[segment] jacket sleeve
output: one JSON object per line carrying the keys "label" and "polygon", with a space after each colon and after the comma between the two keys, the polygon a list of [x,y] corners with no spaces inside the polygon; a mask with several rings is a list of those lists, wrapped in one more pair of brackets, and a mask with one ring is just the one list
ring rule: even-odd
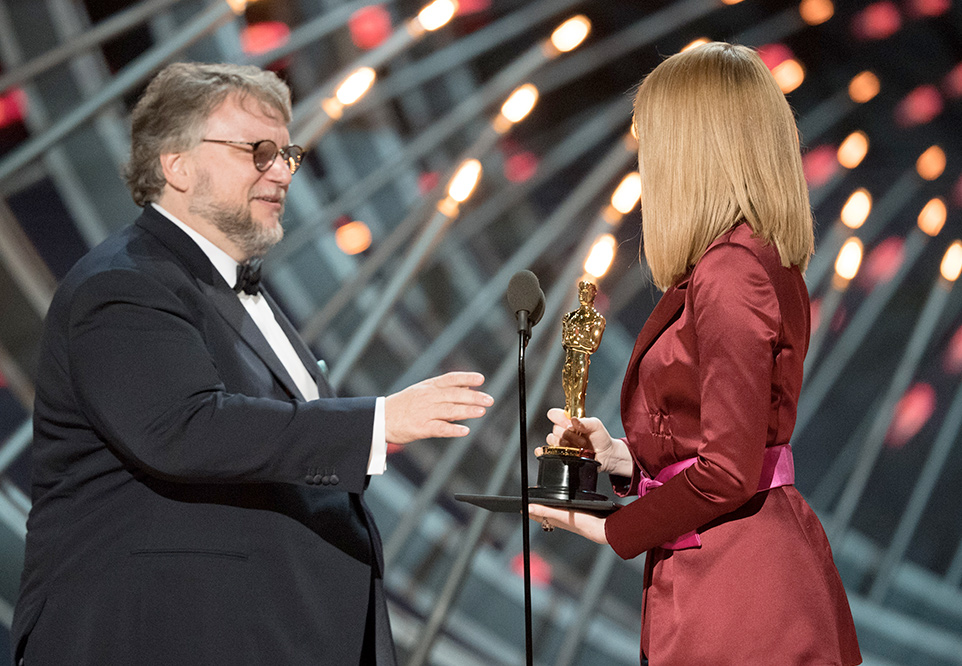
{"label": "jacket sleeve", "polygon": [[709,249],[697,264],[692,274],[688,304],[693,316],[700,383],[698,387],[701,437],[696,463],[659,487],[613,514],[606,520],[606,535],[614,550],[626,560],[697,528],[741,506],[756,493],[762,467],[771,402],[773,362],[780,326],[778,302],[770,278],[757,257],[745,246],[723,242]]}
{"label": "jacket sleeve", "polygon": [[250,396],[227,392],[193,315],[170,289],[140,271],[111,269],[88,278],[74,292],[66,324],[67,356],[73,391],[98,436],[124,460],[149,475],[171,481],[192,483],[280,482],[304,484],[318,474],[338,473],[338,491],[360,492],[364,486],[373,426],[374,398],[328,399],[304,402]]}

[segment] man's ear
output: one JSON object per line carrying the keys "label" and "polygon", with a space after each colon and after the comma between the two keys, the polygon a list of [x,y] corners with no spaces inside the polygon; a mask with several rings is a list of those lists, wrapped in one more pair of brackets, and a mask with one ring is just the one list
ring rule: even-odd
{"label": "man's ear", "polygon": [[160,161],[163,173],[168,185],[177,191],[184,192],[188,189],[192,181],[193,175],[193,166],[192,162],[187,154],[182,152],[176,153],[166,153],[160,155]]}

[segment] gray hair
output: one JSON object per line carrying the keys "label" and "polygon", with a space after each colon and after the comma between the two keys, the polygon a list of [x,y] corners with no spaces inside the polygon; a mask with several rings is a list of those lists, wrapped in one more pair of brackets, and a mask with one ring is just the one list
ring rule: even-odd
{"label": "gray hair", "polygon": [[141,207],[160,197],[166,183],[159,160],[162,154],[188,150],[200,143],[207,119],[230,95],[237,95],[242,100],[253,99],[270,115],[278,114],[286,124],[292,119],[291,96],[288,86],[274,73],[254,67],[231,64],[173,63],[159,72],[149,84],[132,112],[131,157],[124,170],[124,175],[135,203]]}

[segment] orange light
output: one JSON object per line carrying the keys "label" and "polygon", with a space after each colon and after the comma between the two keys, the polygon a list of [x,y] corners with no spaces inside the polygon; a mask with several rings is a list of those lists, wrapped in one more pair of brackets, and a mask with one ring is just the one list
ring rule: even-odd
{"label": "orange light", "polygon": [[501,115],[512,124],[520,121],[528,115],[538,101],[539,95],[538,89],[532,83],[527,83],[514,90],[501,107]]}
{"label": "orange light", "polygon": [[701,37],[694,40],[687,45],[681,49],[681,52],[685,52],[697,47],[705,44],[710,43],[711,40],[705,37]]}
{"label": "orange light", "polygon": [[925,233],[933,237],[937,235],[941,230],[946,220],[947,214],[946,206],[941,198],[933,198],[925,205],[919,215],[917,220],[919,228]]}
{"label": "orange light", "polygon": [[837,157],[839,164],[848,169],[852,169],[858,166],[862,161],[866,155],[869,147],[869,140],[866,134],[862,131],[858,130],[849,135],[841,144],[837,152]]}
{"label": "orange light", "polygon": [[937,145],[933,145],[920,155],[916,163],[916,169],[919,176],[926,180],[933,181],[941,176],[946,166],[946,156],[943,150]]}
{"label": "orange light", "polygon": [[335,240],[339,249],[346,254],[351,255],[356,255],[366,250],[370,247],[372,239],[372,235],[369,228],[365,223],[358,221],[352,221],[337,228],[335,232]]}
{"label": "orange light", "polygon": [[944,256],[940,266],[940,271],[943,278],[950,282],[957,280],[962,270],[962,242],[956,240],[948,248]]}
{"label": "orange light", "polygon": [[423,8],[418,15],[417,20],[426,31],[434,31],[442,27],[448,23],[457,11],[457,3],[450,0],[436,0]]}
{"label": "orange light", "polygon": [[857,103],[865,103],[876,97],[880,90],[880,82],[877,76],[871,71],[865,70],[856,75],[850,82],[848,89],[848,93],[851,99]]}
{"label": "orange light", "polygon": [[863,249],[862,243],[858,238],[852,237],[845,242],[839,252],[835,264],[835,270],[837,275],[845,281],[850,281],[856,276],[862,259]]}
{"label": "orange light", "polygon": [[624,215],[628,213],[638,204],[641,194],[641,181],[639,172],[632,172],[625,176],[612,195],[611,202],[612,206],[620,213]]}
{"label": "orange light", "polygon": [[550,40],[555,49],[563,53],[568,52],[576,48],[582,43],[589,33],[591,28],[591,23],[589,19],[583,15],[578,15],[566,21],[556,28],[551,35]]}
{"label": "orange light", "polygon": [[772,69],[772,73],[776,81],[783,93],[787,94],[798,88],[804,80],[805,76],[804,70],[801,64],[793,58],[782,62]]}
{"label": "orange light", "polygon": [[852,193],[841,210],[840,217],[841,221],[849,228],[854,230],[860,228],[864,223],[870,213],[872,206],[872,198],[869,192],[864,188],[859,188]]}
{"label": "orange light", "polygon": [[360,68],[347,77],[338,88],[335,95],[340,104],[347,106],[353,104],[366,94],[373,84],[377,74],[373,68],[364,66]]}
{"label": "orange light", "polygon": [[799,9],[800,15],[804,22],[812,26],[819,25],[829,20],[834,14],[834,7],[831,0],[802,0]]}
{"label": "orange light", "polygon": [[726,5],[733,5],[738,4],[743,0],[722,0],[722,3]]}
{"label": "orange light", "polygon": [[482,168],[480,161],[476,159],[469,159],[462,164],[451,180],[448,189],[448,194],[455,202],[462,203],[470,197],[481,176]]}
{"label": "orange light", "polygon": [[604,276],[610,267],[613,261],[615,253],[616,241],[613,235],[609,234],[603,234],[594,243],[584,264],[584,271],[595,278],[600,278]]}
{"label": "orange light", "polygon": [[234,13],[239,16],[244,14],[246,7],[248,3],[247,0],[225,0],[227,4]]}

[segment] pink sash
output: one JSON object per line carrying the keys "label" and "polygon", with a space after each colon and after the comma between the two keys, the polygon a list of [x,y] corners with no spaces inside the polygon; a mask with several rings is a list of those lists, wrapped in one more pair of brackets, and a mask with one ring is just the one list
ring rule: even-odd
{"label": "pink sash", "polygon": [[[759,492],[794,483],[794,466],[791,448],[789,444],[765,448],[762,471],[757,490]],[[697,456],[676,462],[662,469],[654,479],[641,477],[639,487],[639,496],[642,497],[692,465],[697,461]],[[675,550],[701,547],[700,535],[695,531],[691,531],[672,541],[661,544],[662,548]]]}

